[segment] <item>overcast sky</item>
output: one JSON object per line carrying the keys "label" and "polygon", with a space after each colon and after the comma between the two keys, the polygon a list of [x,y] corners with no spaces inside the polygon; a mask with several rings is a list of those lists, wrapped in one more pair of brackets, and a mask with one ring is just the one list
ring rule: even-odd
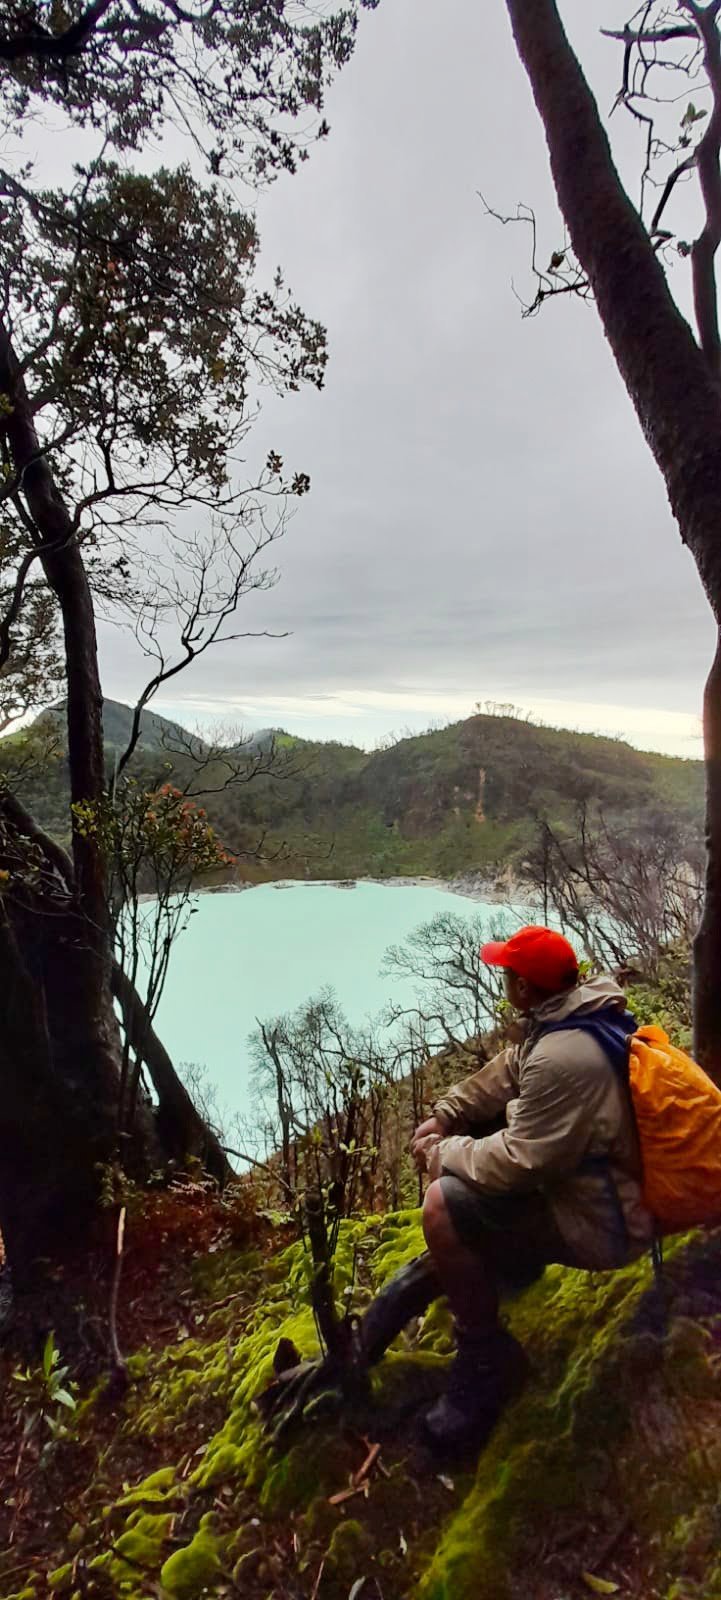
{"label": "overcast sky", "polygon": [[[331,356],[325,389],[268,402],[249,456],[275,445],[289,466],[309,471],[313,485],[279,550],[281,583],[270,595],[247,601],[242,626],[289,630],[290,638],[230,645],[203,660],[156,709],[190,720],[212,716],[371,744],[385,733],[471,713],[476,701],[509,700],[559,724],[623,733],[645,746],[697,755],[698,710],[714,632],[691,558],[681,547],[663,490],[591,306],[559,301],[534,320],[523,321],[511,285],[525,286],[528,239],[521,228],[503,228],[485,216],[478,189],[499,209],[531,203],[542,220],[542,259],[560,242],[544,144],[526,80],[515,56],[502,0],[382,0],[377,13],[364,14],[356,55],[329,95],[330,137],[294,178],[283,178],[256,203],[266,270],[280,263],[303,306],[327,324]],[[616,0],[569,0],[564,12],[604,109],[612,103],[619,67],[615,46],[598,38],[598,26],[624,17]],[[115,631],[102,631],[105,692],[129,700],[143,682],[143,666]],[[626,171],[633,172],[633,131],[614,118]]]}

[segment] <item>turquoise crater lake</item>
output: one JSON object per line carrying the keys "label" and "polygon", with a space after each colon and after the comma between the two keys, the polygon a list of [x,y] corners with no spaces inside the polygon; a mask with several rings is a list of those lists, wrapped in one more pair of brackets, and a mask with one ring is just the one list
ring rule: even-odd
{"label": "turquoise crater lake", "polygon": [[358,1025],[393,998],[413,1002],[413,982],[379,975],[386,948],[405,939],[417,927],[440,913],[482,918],[489,925],[504,914],[501,907],[428,886],[359,883],[350,887],[321,884],[265,885],[239,893],[208,893],[198,896],[197,909],[174,949],[155,1024],[175,1063],[197,1063],[205,1066],[225,1108],[249,1115],[249,1038],[257,1023],[294,1009],[330,984],[350,1020]]}

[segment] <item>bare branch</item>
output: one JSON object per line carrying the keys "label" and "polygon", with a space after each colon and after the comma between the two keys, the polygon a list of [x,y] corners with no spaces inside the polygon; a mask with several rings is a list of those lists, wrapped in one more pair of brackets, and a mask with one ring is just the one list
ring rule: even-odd
{"label": "bare branch", "polygon": [[697,151],[697,163],[706,216],[704,228],[695,241],[691,253],[695,312],[701,347],[712,372],[718,377],[721,373],[721,339],[719,333],[718,296],[715,272],[715,257],[721,241],[721,172],[719,166],[719,156],[721,149],[721,42],[717,22],[721,0],[702,8],[692,4],[692,0],[678,0],[694,17],[704,44],[704,59],[713,98],[713,111]]}
{"label": "bare branch", "polygon": [[16,575],[10,604],[4,616],[0,621],[0,670],[6,665],[10,657],[12,642],[12,630],[19,617],[26,580],[31,567],[35,560],[50,552],[58,549],[57,543],[38,544],[24,555],[20,562]]}
{"label": "bare branch", "polygon": [[601,36],[621,42],[626,46],[630,47],[637,44],[653,44],[682,39],[695,39],[698,35],[693,26],[681,24],[666,28],[634,30],[628,26],[622,30],[600,29]]}
{"label": "bare branch", "polygon": [[537,292],[531,301],[525,301],[518,295],[524,318],[535,316],[547,299],[570,294],[585,300],[591,293],[591,288],[587,278],[566,246],[553,254],[547,270],[542,270],[537,263],[537,229],[535,212],[529,207],[519,202],[515,213],[503,215],[491,207],[479,190],[479,195],[487,215],[505,226],[511,223],[524,223],[531,229],[531,270],[537,281]]}
{"label": "bare branch", "polygon": [[[244,638],[283,637],[268,630],[227,631],[226,626],[245,594],[267,587],[273,580],[271,573],[254,571],[254,565],[261,553],[283,533],[282,517],[279,523],[256,538],[244,552],[238,549],[230,532],[222,528],[204,540],[198,534],[189,540],[175,539],[175,570],[164,590],[172,611],[180,621],[180,658],[168,663],[159,637],[158,620],[163,607],[163,583],[157,584],[155,597],[146,617],[139,624],[144,634],[146,651],[156,657],[158,668],[144,688],[135,706],[129,741],[118,762],[117,775],[122,775],[137,746],[143,712],[162,686],[184,671],[212,646]],[[179,566],[188,573],[188,582],[184,585],[178,574]]]}
{"label": "bare branch", "polygon": [[682,177],[690,172],[697,165],[697,155],[694,151],[670,174],[664,186],[660,200],[651,220],[650,233],[652,238],[658,234],[663,213],[677,183]]}

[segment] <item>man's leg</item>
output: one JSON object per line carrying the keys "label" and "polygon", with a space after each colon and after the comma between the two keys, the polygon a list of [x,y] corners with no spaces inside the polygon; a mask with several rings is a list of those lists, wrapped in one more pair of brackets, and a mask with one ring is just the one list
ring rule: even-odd
{"label": "man's leg", "polygon": [[498,1292],[493,1272],[481,1253],[466,1246],[457,1233],[444,1197],[442,1179],[430,1184],[425,1197],[423,1209],[423,1227],[426,1243],[457,1326],[465,1331],[483,1334],[493,1331],[498,1324]]}
{"label": "man's leg", "polygon": [[433,1447],[441,1451],[459,1451],[472,1445],[478,1448],[484,1443],[508,1400],[521,1388],[528,1367],[521,1346],[498,1322],[498,1288],[490,1250],[472,1249],[460,1238],[444,1195],[443,1179],[430,1184],[424,1203],[423,1224],[427,1245],[454,1317],[457,1354],[450,1371],[446,1394],[425,1416],[425,1431]]}

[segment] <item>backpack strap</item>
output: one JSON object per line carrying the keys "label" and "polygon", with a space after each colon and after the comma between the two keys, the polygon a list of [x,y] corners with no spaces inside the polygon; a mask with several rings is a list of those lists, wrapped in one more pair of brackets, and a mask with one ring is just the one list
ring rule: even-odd
{"label": "backpack strap", "polygon": [[[632,1110],[633,1106],[630,1095],[628,1066],[630,1041],[638,1026],[636,1018],[628,1011],[620,1013],[616,1008],[606,1008],[587,1015],[541,1026],[535,1036],[538,1040],[546,1033],[576,1029],[591,1034],[604,1049],[615,1072],[628,1091]],[[622,1229],[624,1241],[628,1242],[626,1223],[617,1188],[612,1173],[608,1154],[584,1157],[576,1170],[580,1173],[595,1171],[605,1179],[608,1195],[616,1216],[619,1235]],[[666,1277],[664,1271],[663,1242],[661,1234],[657,1231],[654,1236],[650,1251],[656,1288],[659,1299],[662,1331],[666,1330],[668,1317]]]}
{"label": "backpack strap", "polygon": [[[628,1074],[629,1040],[638,1027],[635,1017],[629,1012],[619,1012],[617,1008],[608,1007],[586,1016],[572,1017],[556,1023],[542,1024],[535,1036],[534,1043],[548,1033],[564,1031],[582,1031],[594,1037],[603,1049],[614,1071],[628,1092],[629,1083]],[[629,1242],[625,1216],[607,1152],[583,1157],[577,1169],[579,1174],[593,1173],[603,1180],[615,1224],[615,1231],[626,1254]]]}
{"label": "backpack strap", "polygon": [[629,1012],[619,1012],[617,1008],[608,1007],[586,1015],[573,1016],[558,1022],[541,1023],[534,1037],[534,1042],[548,1033],[564,1031],[582,1031],[594,1037],[604,1050],[617,1074],[627,1085],[628,1079],[628,1055],[630,1038],[637,1030],[637,1019]]}
{"label": "backpack strap", "polygon": [[578,1175],[595,1175],[603,1182],[613,1219],[614,1231],[625,1255],[628,1251],[629,1238],[626,1220],[608,1154],[600,1153],[596,1155],[588,1155],[583,1158],[576,1169]]}

